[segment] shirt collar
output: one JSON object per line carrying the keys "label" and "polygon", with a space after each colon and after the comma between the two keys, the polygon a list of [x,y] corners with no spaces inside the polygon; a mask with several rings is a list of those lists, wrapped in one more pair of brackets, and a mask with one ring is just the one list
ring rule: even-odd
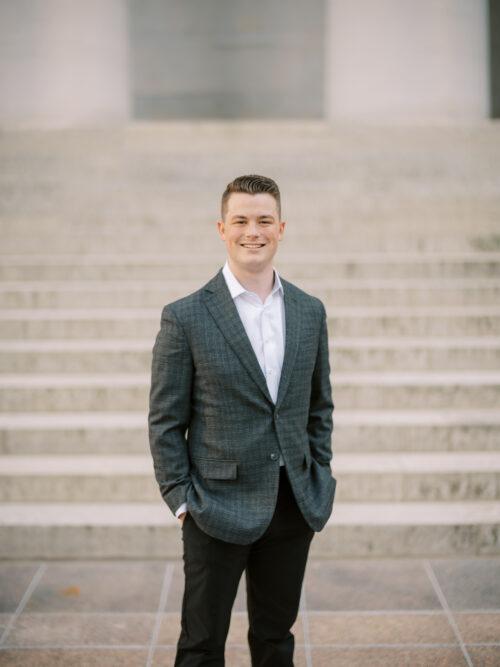
{"label": "shirt collar", "polygon": [[[244,293],[254,294],[242,286],[230,268],[227,259],[222,270],[223,274],[232,297],[234,299],[238,296]],[[278,273],[273,265],[274,277],[274,283],[271,295],[280,290],[283,295],[283,287]]]}

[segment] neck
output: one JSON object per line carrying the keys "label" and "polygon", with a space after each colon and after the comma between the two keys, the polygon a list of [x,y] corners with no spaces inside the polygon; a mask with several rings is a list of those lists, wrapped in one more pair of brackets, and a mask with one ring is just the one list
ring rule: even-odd
{"label": "neck", "polygon": [[228,256],[228,265],[234,275],[244,288],[248,290],[256,293],[264,299],[272,290],[274,286],[274,270],[272,265],[270,264],[260,271],[256,272],[250,271],[234,266],[230,258]]}

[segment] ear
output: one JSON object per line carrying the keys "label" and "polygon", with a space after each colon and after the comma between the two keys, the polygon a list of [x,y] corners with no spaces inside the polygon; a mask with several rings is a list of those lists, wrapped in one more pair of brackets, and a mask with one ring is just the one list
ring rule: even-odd
{"label": "ear", "polygon": [[225,239],[225,225],[223,220],[221,219],[220,218],[217,222],[217,226],[218,232],[220,236],[224,241]]}

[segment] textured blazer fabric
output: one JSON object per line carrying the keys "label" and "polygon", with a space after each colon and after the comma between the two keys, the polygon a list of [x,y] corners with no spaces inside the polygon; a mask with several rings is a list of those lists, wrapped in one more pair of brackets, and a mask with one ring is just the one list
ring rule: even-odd
{"label": "textured blazer fabric", "polygon": [[333,414],[326,314],[323,302],[283,279],[286,339],[283,364],[276,403],[271,399],[265,379],[221,270],[208,283],[195,292],[163,307],[160,326],[152,351],[152,371],[148,420],[150,445],[156,479],[162,496],[173,514],[184,501],[194,521],[209,535],[233,543],[248,544],[259,538],[269,525],[275,509],[280,475],[279,456],[281,451],[296,500],[307,522],[314,531],[321,531],[332,512],[336,480],[331,474]]}

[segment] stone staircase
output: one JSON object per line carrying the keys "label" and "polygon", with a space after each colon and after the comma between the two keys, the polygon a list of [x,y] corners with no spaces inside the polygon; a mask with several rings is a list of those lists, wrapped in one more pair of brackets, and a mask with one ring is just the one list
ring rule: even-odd
{"label": "stone staircase", "polygon": [[331,520],[311,544],[312,557],[483,555],[499,554],[500,498],[500,200],[500,128],[495,122],[473,127],[414,128],[336,127],[320,123],[176,123],[51,132],[11,132],[0,135],[0,207],[2,234],[0,269],[0,552],[1,558],[114,558],[181,557],[180,525],[161,498],[154,477],[147,435],[147,408],[151,352],[163,305],[198,288],[223,265],[226,250],[215,229],[221,192],[234,175],[251,172],[269,174],[280,183],[287,230],[274,264],[283,276],[324,301],[328,313],[335,408],[332,469],[338,483]]}

